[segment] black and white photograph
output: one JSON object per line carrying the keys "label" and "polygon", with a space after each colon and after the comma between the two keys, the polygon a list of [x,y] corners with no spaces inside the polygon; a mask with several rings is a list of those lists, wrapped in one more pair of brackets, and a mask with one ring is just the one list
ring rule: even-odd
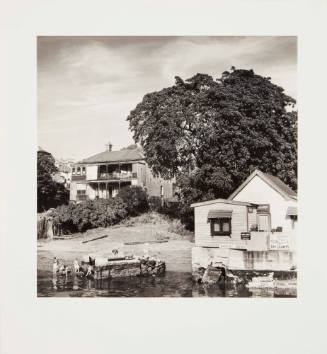
{"label": "black and white photograph", "polygon": [[37,297],[297,297],[297,177],[298,173],[297,64],[297,36],[38,36],[37,44],[37,236]]}
{"label": "black and white photograph", "polygon": [[327,354],[325,337],[327,312],[326,221],[326,154],[327,0],[321,0],[155,0],[94,0],[3,0],[0,5],[0,126],[1,181],[0,204],[0,354],[221,354]]}

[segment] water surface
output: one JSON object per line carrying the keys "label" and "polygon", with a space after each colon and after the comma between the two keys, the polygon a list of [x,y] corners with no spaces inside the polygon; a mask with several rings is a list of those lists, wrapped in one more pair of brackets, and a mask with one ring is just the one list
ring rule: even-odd
{"label": "water surface", "polygon": [[227,286],[221,284],[208,287],[193,282],[190,273],[176,272],[167,271],[164,276],[156,277],[134,277],[118,279],[104,280],[95,280],[77,277],[73,275],[63,276],[53,276],[52,272],[39,270],[38,273],[38,296],[45,297],[139,297],[254,297],[293,297],[296,295],[291,292],[283,291],[278,293],[272,290],[257,290],[254,292],[250,291],[244,286],[231,285]]}

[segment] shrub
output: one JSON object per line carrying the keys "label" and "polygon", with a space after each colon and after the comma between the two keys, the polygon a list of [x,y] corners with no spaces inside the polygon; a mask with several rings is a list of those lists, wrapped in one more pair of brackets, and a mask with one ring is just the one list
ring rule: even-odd
{"label": "shrub", "polygon": [[120,198],[125,205],[126,207],[127,214],[130,216],[136,216],[148,210],[149,208],[148,200],[146,192],[139,186],[130,186],[124,188],[120,190],[115,199]]}
{"label": "shrub", "polygon": [[162,205],[162,201],[161,197],[157,196],[152,196],[150,197],[149,198],[149,207],[151,211],[155,211],[157,212],[161,209]]}
{"label": "shrub", "polygon": [[171,218],[180,218],[180,202],[171,198],[163,198],[163,199],[157,196],[152,196],[150,197],[149,198],[149,207],[151,211],[154,211],[168,216]]}
{"label": "shrub", "polygon": [[126,205],[120,197],[107,200],[100,200],[87,201],[77,204],[62,205],[55,209],[51,213],[55,229],[60,230],[60,233],[67,234],[77,232],[83,232],[89,229],[100,227],[107,227],[116,224],[126,217],[128,214]]}
{"label": "shrub", "polygon": [[172,220],[167,230],[169,232],[177,234],[182,236],[186,236],[192,238],[193,234],[194,233],[186,229],[185,225],[181,223],[181,221],[177,219],[173,219],[175,220]]}
{"label": "shrub", "polygon": [[170,219],[166,216],[158,213],[150,211],[142,214],[138,216],[125,219],[121,222],[122,227],[123,226],[133,226],[147,224],[161,224],[166,222]]}
{"label": "shrub", "polygon": [[162,207],[159,210],[159,212],[170,217],[170,218],[177,219],[175,218],[180,218],[180,203],[177,201],[172,201],[168,199],[165,199],[164,198]]}

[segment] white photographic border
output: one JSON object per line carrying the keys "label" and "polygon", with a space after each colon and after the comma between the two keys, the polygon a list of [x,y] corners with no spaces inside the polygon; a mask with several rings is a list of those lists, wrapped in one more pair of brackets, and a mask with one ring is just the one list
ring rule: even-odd
{"label": "white photographic border", "polygon": [[[321,354],[327,351],[325,338],[326,326],[326,302],[327,282],[325,258],[327,248],[326,215],[326,130],[326,25],[327,3],[323,0],[304,1],[260,0],[227,1],[193,0],[158,1],[140,0],[115,2],[111,1],[62,1],[14,0],[1,5],[1,99],[1,192],[1,318],[0,352],[4,354],[137,353],[165,354],[172,353],[211,353],[292,354]],[[253,35],[257,36],[274,35],[298,36],[299,176],[298,299],[229,298],[36,298],[36,155],[37,148],[36,41],[37,35]]]}

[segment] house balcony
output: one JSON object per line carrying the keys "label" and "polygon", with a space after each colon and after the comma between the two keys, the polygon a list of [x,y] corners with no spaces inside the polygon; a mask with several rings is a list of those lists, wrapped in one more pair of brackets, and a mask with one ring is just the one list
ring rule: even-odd
{"label": "house balcony", "polygon": [[98,180],[123,180],[136,179],[137,177],[137,173],[131,172],[114,172],[112,173],[99,173],[98,178]]}
{"label": "house balcony", "polygon": [[86,179],[86,175],[84,174],[82,175],[72,175],[71,179],[73,180],[71,181],[85,181]]}

